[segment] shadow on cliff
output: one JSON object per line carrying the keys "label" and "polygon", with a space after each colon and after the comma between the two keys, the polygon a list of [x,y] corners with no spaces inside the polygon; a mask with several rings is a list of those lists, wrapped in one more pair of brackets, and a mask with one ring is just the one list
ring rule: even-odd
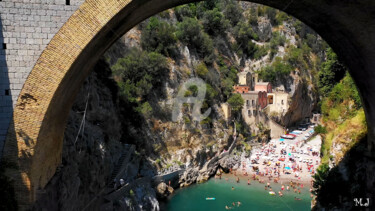
{"label": "shadow on cliff", "polygon": [[[140,155],[149,153],[142,144],[147,140],[139,130],[132,130],[143,124],[144,120],[134,112],[130,112],[132,107],[121,102],[118,97],[119,91],[115,81],[111,77],[111,71],[107,63],[101,59],[95,66],[91,74],[85,81],[80,90],[70,111],[68,120],[64,135],[62,162],[55,174],[43,190],[41,190],[33,207],[36,210],[97,210],[103,204],[103,198],[113,186],[114,172],[126,163],[127,167],[123,177],[126,183],[130,183],[141,177],[150,177],[154,175],[151,163]],[[130,151],[128,143],[136,145],[136,151]]]}
{"label": "shadow on cliff", "polygon": [[[0,210],[17,210],[17,203],[15,199],[15,194],[13,186],[14,181],[18,179],[14,177],[18,177],[19,181],[21,179],[21,175],[18,171],[17,159],[18,155],[17,144],[15,137],[15,133],[13,123],[10,124],[13,111],[13,103],[10,89],[10,85],[8,68],[6,60],[6,50],[9,46],[4,38],[3,30],[3,26],[1,16],[0,19],[0,156],[1,160],[0,167]],[[12,146],[12,150],[4,151],[6,137],[9,131],[8,140],[8,145]],[[11,177],[7,176],[10,170],[14,176]],[[19,184],[17,185],[23,186],[23,184]],[[26,189],[25,185],[23,189]]]}
{"label": "shadow on cliff", "polygon": [[364,137],[354,146],[347,152],[341,162],[328,171],[325,171],[318,173],[314,176],[317,181],[313,186],[321,186],[317,191],[317,203],[311,210],[368,210],[373,210],[372,199],[370,199],[370,207],[362,207],[354,202],[355,199],[362,199],[362,204],[366,203],[366,199],[367,191],[366,182],[369,178],[366,177],[366,171],[370,164],[371,163],[375,163],[364,156],[366,151],[367,137]]}

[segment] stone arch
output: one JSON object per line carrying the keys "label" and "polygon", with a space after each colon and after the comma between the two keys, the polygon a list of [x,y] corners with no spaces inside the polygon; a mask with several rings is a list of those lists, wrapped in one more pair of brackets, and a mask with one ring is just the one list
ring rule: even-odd
{"label": "stone arch", "polygon": [[[81,85],[93,66],[99,58],[118,38],[144,19],[162,11],[182,4],[194,2],[199,0],[86,0],[61,28],[48,45],[41,55],[27,79],[19,96],[13,115],[5,146],[3,157],[17,165],[18,169],[7,169],[7,175],[14,179],[17,198],[21,209],[26,209],[34,200],[38,190],[44,187],[53,175],[61,160],[63,134],[69,110]],[[369,132],[368,149],[370,153],[374,151],[373,142],[375,131],[375,71],[375,47],[375,2],[371,0],[355,1],[335,1],[317,0],[313,1],[257,0],[250,1],[267,5],[289,13],[302,21],[318,32],[347,64],[360,92],[365,110]]]}

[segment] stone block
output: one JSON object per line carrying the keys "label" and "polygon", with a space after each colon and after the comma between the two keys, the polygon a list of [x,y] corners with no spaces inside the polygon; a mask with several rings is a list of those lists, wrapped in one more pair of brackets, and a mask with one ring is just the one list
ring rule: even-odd
{"label": "stone block", "polygon": [[27,51],[28,52],[29,51],[25,50],[19,50],[18,53],[20,56],[28,55]]}

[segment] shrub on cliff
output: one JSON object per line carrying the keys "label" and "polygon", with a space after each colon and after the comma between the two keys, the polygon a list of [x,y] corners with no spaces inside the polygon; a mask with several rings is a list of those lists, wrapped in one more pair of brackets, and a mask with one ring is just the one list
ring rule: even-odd
{"label": "shrub on cliff", "polygon": [[319,73],[319,80],[318,84],[320,93],[324,96],[327,96],[336,83],[337,83],[345,76],[346,68],[344,65],[339,62],[337,56],[330,47],[327,51],[326,60],[322,65],[321,69]]}
{"label": "shrub on cliff", "polygon": [[193,18],[185,18],[182,22],[178,23],[176,34],[177,38],[182,42],[188,46],[197,49],[198,54],[204,59],[206,63],[212,63],[214,59],[214,53],[213,42],[211,38],[203,31],[203,27],[202,25],[197,19]]}
{"label": "shrub on cliff", "polygon": [[144,101],[147,97],[151,90],[156,89],[161,89],[161,85],[166,78],[169,71],[168,66],[166,59],[163,55],[154,52],[148,53],[149,52],[140,51],[137,49],[132,49],[128,55],[123,58],[118,59],[116,63],[111,68],[113,71],[114,76],[120,88],[120,94],[125,101],[132,103],[144,103]]}
{"label": "shrub on cliff", "polygon": [[233,44],[232,49],[237,52],[238,55],[241,56],[244,54],[248,57],[252,57],[257,50],[257,48],[256,44],[251,41],[254,40],[258,40],[259,38],[257,34],[255,33],[250,25],[244,22],[240,22],[234,27],[233,32],[233,34],[236,40],[237,41]]}
{"label": "shrub on cliff", "polygon": [[177,43],[177,39],[174,33],[175,32],[175,28],[167,22],[158,20],[159,19],[155,17],[151,17],[146,27],[142,32],[141,39],[141,45],[144,50],[149,51],[160,53],[166,56],[171,57],[176,56],[177,52],[176,43]]}
{"label": "shrub on cliff", "polygon": [[232,111],[236,112],[236,113],[241,111],[242,108],[244,104],[244,100],[241,95],[242,94],[235,93],[237,94],[233,94],[228,100],[228,102],[231,107]]}
{"label": "shrub on cliff", "polygon": [[217,9],[219,8],[214,8],[216,9],[206,11],[203,16],[202,21],[203,26],[206,32],[209,34],[214,36],[225,33],[229,26],[229,21],[223,17],[225,16]]}

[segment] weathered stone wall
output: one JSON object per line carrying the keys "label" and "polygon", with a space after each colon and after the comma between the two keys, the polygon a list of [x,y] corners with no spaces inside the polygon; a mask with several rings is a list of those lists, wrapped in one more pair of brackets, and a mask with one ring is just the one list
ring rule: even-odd
{"label": "weathered stone wall", "polygon": [[66,0],[2,0],[0,3],[0,98],[0,156],[1,158],[5,139],[14,106],[25,81],[40,55],[52,38],[78,7],[85,0],[70,0],[70,5],[66,5]]}

